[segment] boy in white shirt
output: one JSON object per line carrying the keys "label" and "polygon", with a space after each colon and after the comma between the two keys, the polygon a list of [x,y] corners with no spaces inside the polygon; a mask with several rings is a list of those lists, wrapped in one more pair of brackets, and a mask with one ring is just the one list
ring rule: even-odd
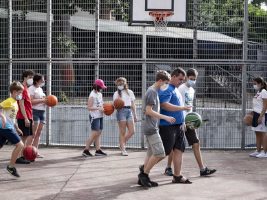
{"label": "boy in white shirt", "polygon": [[[197,70],[196,70],[192,68],[186,72],[186,82],[179,86],[178,89],[182,97],[183,102],[185,107],[186,106],[191,106],[191,110],[187,111],[184,111],[184,117],[187,113],[192,112],[194,96],[195,96],[195,91],[193,87],[195,86],[198,74]],[[210,175],[216,172],[216,169],[209,169],[208,167],[204,166],[201,153],[199,140],[198,135],[195,129],[191,129],[187,127],[186,128],[185,135],[189,145],[192,146],[195,158],[198,164],[200,171],[200,176],[205,176]],[[165,170],[165,174],[171,176],[172,176],[172,170],[171,166],[172,160],[172,154],[170,154],[168,160],[168,164]]]}

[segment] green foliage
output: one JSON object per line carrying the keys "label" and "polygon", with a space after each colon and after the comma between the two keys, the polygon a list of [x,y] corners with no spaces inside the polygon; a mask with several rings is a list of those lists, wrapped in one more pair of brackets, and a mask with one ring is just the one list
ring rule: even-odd
{"label": "green foliage", "polygon": [[267,11],[264,10],[257,6],[251,4],[248,8],[249,10],[249,40],[262,43],[267,42]]}
{"label": "green foliage", "polygon": [[62,33],[57,37],[57,42],[62,53],[69,53],[74,54],[77,50],[77,46],[71,38]]}
{"label": "green foliage", "polygon": [[199,20],[198,29],[218,32],[231,36],[239,38],[242,36],[243,13],[243,0],[238,0],[232,1],[234,0],[203,0],[199,5]]}
{"label": "green foliage", "polygon": [[[244,0],[203,0],[198,6],[199,15],[198,16],[198,30],[205,30],[219,32],[233,37],[242,39],[243,35],[243,29],[244,7]],[[263,42],[267,40],[267,29],[266,31],[267,23],[267,12],[259,7],[258,3],[264,1],[256,1],[254,0],[254,4],[249,4],[248,10],[249,10],[249,41]],[[192,21],[193,16],[188,18]]]}
{"label": "green foliage", "polygon": [[265,3],[267,6],[267,0],[254,0],[250,3],[255,6],[260,7],[262,3]]}

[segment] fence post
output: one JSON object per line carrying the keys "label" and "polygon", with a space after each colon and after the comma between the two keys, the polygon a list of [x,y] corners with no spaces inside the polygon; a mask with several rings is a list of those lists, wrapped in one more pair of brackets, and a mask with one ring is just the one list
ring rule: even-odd
{"label": "fence post", "polygon": [[[243,27],[243,57],[242,76],[242,118],[245,116],[246,112],[247,94],[247,69],[248,51],[248,10],[248,0],[245,0],[244,5],[244,17],[243,22],[244,20]],[[245,134],[246,128],[244,123],[242,123],[242,128],[241,145],[241,149],[245,149]]]}
{"label": "fence post", "polygon": [[95,56],[96,60],[95,67],[95,79],[98,79],[99,77],[99,41],[100,43],[99,34],[99,14],[100,0],[96,0],[95,3]]}
{"label": "fence post", "polygon": [[[8,42],[8,46],[9,50],[8,48],[9,54],[8,52],[9,60],[8,72],[9,78],[9,86],[12,82],[12,66],[13,50],[12,45],[13,43],[12,38],[13,40],[12,33],[12,20],[13,22],[12,17],[12,1],[10,0],[8,6],[8,24],[9,22],[8,35],[9,40]],[[9,95],[9,90],[8,92],[8,97]]]}
{"label": "fence post", "polygon": [[[194,0],[193,3],[193,60],[197,59],[198,57],[198,40],[197,36],[198,20],[198,0]],[[195,93],[195,97],[193,101],[193,111],[196,112],[196,95]],[[197,65],[193,64],[193,68],[196,68],[196,66]],[[197,89],[196,92],[197,94]]]}
{"label": "fence post", "polygon": [[[47,79],[46,83],[47,87],[47,95],[50,95],[51,93],[52,72],[52,63],[51,59],[52,55],[52,16],[52,0],[48,0],[47,3],[47,60],[48,58],[47,65]],[[51,108],[49,107],[47,107],[46,114],[47,118],[46,123],[46,145],[48,146],[50,142],[51,134]]]}
{"label": "fence post", "polygon": [[[146,56],[147,58],[146,51],[147,38],[146,35],[146,28],[144,25],[142,28],[142,60],[143,58],[142,67],[142,100],[144,97],[146,92],[147,84],[147,75]],[[141,115],[141,121],[142,119],[141,126],[141,148],[143,148],[145,147],[144,140],[144,135],[142,131],[143,120],[143,104],[142,102]]]}

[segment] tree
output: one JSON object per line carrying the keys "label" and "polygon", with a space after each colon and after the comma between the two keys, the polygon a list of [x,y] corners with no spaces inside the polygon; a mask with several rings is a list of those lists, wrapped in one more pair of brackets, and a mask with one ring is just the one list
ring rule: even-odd
{"label": "tree", "polygon": [[[210,31],[219,32],[229,36],[242,39],[243,35],[242,31],[243,31],[244,2],[245,0],[203,0],[198,4],[199,18],[198,29]],[[249,30],[248,37],[250,41],[263,42],[267,40],[266,28],[267,24],[267,12],[258,5],[264,1],[262,0],[255,0],[248,6],[249,12]]]}
{"label": "tree", "polygon": [[[74,15],[79,9],[86,11],[92,14],[96,13],[95,12],[95,6],[96,0],[52,0],[53,27],[53,32],[52,36],[53,40],[53,53],[54,57],[59,58],[63,58],[68,61],[68,63],[58,64],[59,69],[61,73],[60,79],[60,83],[64,85],[61,89],[65,92],[65,89],[69,91],[75,80],[74,72],[72,60],[74,54],[77,48],[76,44],[72,41],[72,33],[70,21],[70,16]],[[100,19],[109,19],[111,15],[111,11],[114,10],[116,15],[116,19],[123,20],[127,17],[124,12],[127,7],[125,0],[99,0],[100,4]],[[46,10],[47,0],[13,0],[13,9],[22,11],[25,14],[22,16],[26,16],[26,13],[30,11],[47,12]]]}

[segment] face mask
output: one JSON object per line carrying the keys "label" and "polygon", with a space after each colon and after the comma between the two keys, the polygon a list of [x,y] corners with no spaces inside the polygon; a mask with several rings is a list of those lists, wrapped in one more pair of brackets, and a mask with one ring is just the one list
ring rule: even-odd
{"label": "face mask", "polygon": [[27,80],[27,85],[29,85],[29,86],[33,84],[33,79],[32,78]]}
{"label": "face mask", "polygon": [[17,95],[16,98],[16,100],[19,100],[17,101],[22,100],[22,95]]}
{"label": "face mask", "polygon": [[124,88],[124,86],[120,85],[116,88],[118,88],[118,90],[123,90]]}
{"label": "face mask", "polygon": [[45,82],[44,82],[40,84],[40,87],[44,87],[45,86]]}
{"label": "face mask", "polygon": [[258,85],[253,85],[253,87],[255,90],[259,90],[259,89]]}
{"label": "face mask", "polygon": [[191,87],[195,86],[196,82],[194,79],[194,81],[192,80],[188,80],[187,82],[190,87]]}

